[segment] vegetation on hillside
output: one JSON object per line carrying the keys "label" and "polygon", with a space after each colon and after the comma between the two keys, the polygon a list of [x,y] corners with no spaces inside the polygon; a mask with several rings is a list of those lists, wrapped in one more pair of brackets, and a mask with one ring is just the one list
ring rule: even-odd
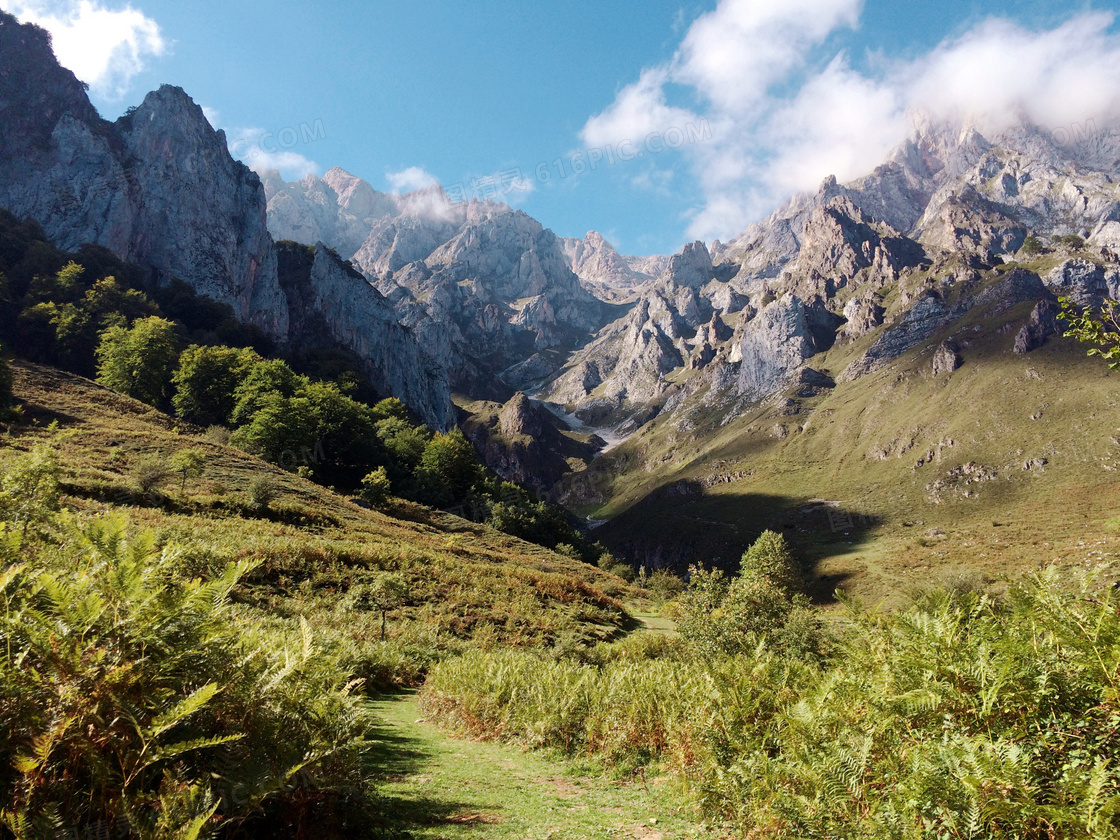
{"label": "vegetation on hillside", "polygon": [[[143,283],[140,270],[91,245],[70,256],[52,247],[34,222],[21,222],[0,210],[0,299],[6,304],[0,318],[0,335],[29,359],[87,376],[118,392],[176,414],[182,421],[202,427],[228,427],[232,443],[285,469],[381,505],[394,496],[448,509],[546,547],[572,546],[579,556],[593,563],[603,551],[585,539],[560,510],[515,485],[498,481],[481,466],[474,449],[457,429],[438,434],[412,420],[404,404],[393,398],[368,403],[357,363],[341,352],[300,353],[286,359],[278,357],[271,342],[256,328],[239,324],[230,308],[199,296],[180,281],[159,288]],[[382,492],[361,494],[371,475],[380,477]]]}
{"label": "vegetation on hillside", "polygon": [[[14,365],[16,392],[27,415],[10,428],[0,455],[0,705],[7,725],[0,738],[0,837],[123,836],[154,838],[313,836],[327,838],[368,836],[381,811],[366,742],[374,721],[363,698],[376,690],[418,682],[431,664],[471,646],[579,644],[616,634],[626,615],[600,588],[622,583],[590,567],[483,528],[414,507],[410,524],[350,504],[317,486],[240,452],[176,428],[172,420],[72,377],[19,362]],[[175,480],[140,493],[132,484],[135,466],[156,460]],[[248,489],[260,479],[272,484],[265,506],[250,505]],[[37,425],[49,404],[66,431]]]}
{"label": "vegetation on hillside", "polygon": [[[820,647],[821,626],[799,627],[800,644],[789,644],[791,599],[780,599],[780,576],[766,575],[745,558],[740,610],[742,641],[730,649],[712,642],[729,638],[724,609],[740,578],[720,587],[720,606],[688,616],[678,638],[639,636],[563,661],[519,651],[473,651],[435,667],[421,696],[425,712],[468,734],[601,758],[623,770],[659,761],[683,773],[708,816],[731,821],[745,836],[780,838],[900,838],[904,837],[1107,838],[1120,832],[1120,597],[1085,574],[1071,584],[1051,569],[1030,577],[1001,600],[970,590],[929,592],[895,614],[875,614],[850,603],[843,623],[834,623],[827,653]],[[716,578],[705,574],[691,583],[683,604],[709,603]],[[772,556],[776,535],[767,535],[763,548]]]}

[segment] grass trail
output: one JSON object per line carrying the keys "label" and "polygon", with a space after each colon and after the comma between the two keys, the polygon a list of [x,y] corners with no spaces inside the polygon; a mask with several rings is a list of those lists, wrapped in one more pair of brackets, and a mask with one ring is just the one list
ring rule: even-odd
{"label": "grass trail", "polygon": [[716,837],[695,822],[671,778],[659,776],[622,782],[600,776],[594,769],[493,742],[479,742],[454,738],[419,718],[414,692],[377,700],[373,705],[385,724],[375,735],[384,745],[377,769],[377,796],[385,805],[380,837],[422,840],[596,840],[604,837],[619,840],[703,840]]}

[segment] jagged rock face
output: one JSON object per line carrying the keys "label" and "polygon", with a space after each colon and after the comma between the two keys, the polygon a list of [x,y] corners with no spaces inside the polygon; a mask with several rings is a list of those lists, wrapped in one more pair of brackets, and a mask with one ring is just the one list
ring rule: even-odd
{"label": "jagged rock face", "polygon": [[824,347],[822,338],[813,327],[813,320],[809,308],[801,298],[790,294],[764,308],[746,327],[732,360],[739,362],[738,389],[739,394],[753,400],[764,398],[782,386],[793,372]]}
{"label": "jagged rock face", "polygon": [[333,167],[321,179],[310,176],[293,183],[284,182],[277,171],[266,172],[264,178],[267,199],[269,229],[276,240],[290,240],[311,246],[319,241],[328,242],[344,259],[351,260],[386,218],[400,216],[408,206],[432,197],[432,190],[426,190],[407,196],[385,194],[374,189],[369,183],[339,167]]}
{"label": "jagged rock face", "polygon": [[[535,354],[555,348],[570,348],[586,342],[604,320],[605,306],[585,289],[567,264],[558,237],[525,214],[499,204],[472,202],[466,205],[446,205],[444,215],[404,215],[382,219],[355,256],[355,263],[393,299],[406,320],[416,324],[438,359],[446,366],[453,386],[471,389],[496,388],[498,375]],[[523,370],[508,382],[523,387]]]}
{"label": "jagged rock face", "polygon": [[876,290],[897,281],[904,270],[916,268],[928,263],[924,249],[886,224],[869,224],[860,210],[846,197],[840,196],[811,212],[802,231],[801,248],[796,259],[783,270],[782,287],[806,297],[819,296],[828,301],[859,278],[861,291]]}
{"label": "jagged rock face", "polygon": [[276,258],[267,228],[264,190],[258,177],[229,155],[223,133],[212,130],[201,109],[179,88],[164,86],[147,96],[139,109],[116,123],[125,144],[131,182],[136,185],[136,206],[129,259],[157,267],[163,277],[185,279],[201,294],[233,304],[242,317],[265,327],[274,334],[283,335],[286,328],[284,297],[277,280]]}
{"label": "jagged rock face", "polygon": [[380,392],[400,398],[427,423],[438,430],[446,430],[455,424],[454,410],[447,381],[443,371],[423,350],[415,335],[398,321],[395,310],[364,276],[321,242],[315,249],[309,264],[293,267],[286,264],[284,274],[294,341],[305,347],[318,345],[328,338],[350,350],[360,359],[371,382]]}
{"label": "jagged rock face", "polygon": [[18,215],[36,218],[56,245],[70,250],[88,242],[103,245],[119,257],[151,267],[160,280],[183,279],[201,293],[232,306],[239,317],[283,339],[287,330],[287,308],[277,279],[275,257],[266,227],[264,191],[257,176],[229,156],[224,134],[213,130],[196,104],[181,89],[165,86],[147,96],[140,108],[112,124],[102,121],[90,104],[81,83],[54,59],[46,33],[0,12],[0,156],[0,205]]}
{"label": "jagged rock face", "polygon": [[[499,396],[505,387],[524,388],[547,377],[557,365],[541,352],[585,343],[605,319],[603,303],[585,288],[570,268],[564,244],[532,218],[503,204],[487,201],[452,204],[437,185],[404,195],[386,195],[341,169],[333,168],[321,179],[310,178],[288,185],[274,173],[267,177],[269,224],[275,236],[306,243],[323,239],[352,261],[395,307],[402,323],[413,331],[438,365],[444,369],[453,387],[479,395]],[[633,273],[601,237],[591,236],[582,258],[619,274]]]}
{"label": "jagged rock face", "polygon": [[1100,308],[1105,299],[1120,297],[1120,269],[1114,266],[1106,266],[1088,259],[1079,258],[1064,261],[1043,277],[1044,284],[1055,294],[1061,297],[1068,297],[1080,307],[1088,307],[1095,310]]}
{"label": "jagged rock face", "polygon": [[940,251],[976,256],[981,264],[992,264],[998,254],[1014,252],[1022,245],[1028,234],[1028,228],[1004,214],[999,206],[985,198],[970,185],[966,185],[959,193],[948,187],[935,196],[919,223],[923,229],[922,242]]}
{"label": "jagged rock face", "polygon": [[504,480],[513,481],[547,496],[552,495],[552,489],[571,468],[571,463],[591,461],[604,444],[601,440],[592,436],[588,442],[582,443],[564,434],[569,429],[560,419],[519,392],[504,405],[493,403],[474,404],[473,411],[463,424],[464,432],[475,446],[483,462]]}
{"label": "jagged rock face", "polygon": [[678,253],[671,257],[660,279],[664,282],[676,287],[699,289],[715,278],[715,271],[708,249],[703,242],[696,241],[687,245]]}
{"label": "jagged rock face", "polygon": [[571,356],[562,371],[543,386],[538,394],[542,399],[563,405],[589,423],[608,417],[611,421],[634,422],[636,418],[652,416],[674,388],[667,378],[677,370],[700,371],[715,363],[735,333],[725,318],[744,315],[749,306],[749,298],[734,291],[728,282],[719,279],[706,246],[698,241],[685,246],[680,253],[668,259],[658,280],[645,284],[640,298],[627,314],[602,329],[591,342]]}

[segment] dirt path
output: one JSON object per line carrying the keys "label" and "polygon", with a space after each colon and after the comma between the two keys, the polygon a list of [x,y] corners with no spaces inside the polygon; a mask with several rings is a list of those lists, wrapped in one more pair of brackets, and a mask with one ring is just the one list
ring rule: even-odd
{"label": "dirt path", "polygon": [[433,725],[419,719],[414,693],[379,700],[373,705],[386,724],[376,735],[382,746],[376,781],[378,798],[385,803],[384,822],[377,836],[421,840],[590,840],[609,837],[619,840],[708,840],[714,836],[695,823],[671,779],[659,777],[620,782],[599,775],[592,767],[579,767],[566,760],[552,761],[548,757],[492,742],[477,742],[452,738]]}

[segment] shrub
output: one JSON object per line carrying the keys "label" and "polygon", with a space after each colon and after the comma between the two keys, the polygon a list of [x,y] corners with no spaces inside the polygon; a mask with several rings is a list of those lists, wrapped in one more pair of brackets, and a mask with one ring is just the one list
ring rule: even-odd
{"label": "shrub", "polygon": [[158,455],[147,455],[139,459],[132,468],[131,473],[132,482],[136,489],[145,494],[153,493],[166,482],[170,474],[167,463],[163,457]]}
{"label": "shrub", "polygon": [[37,443],[28,454],[18,457],[14,464],[6,464],[4,474],[0,479],[0,519],[17,527],[22,538],[26,539],[32,530],[49,524],[60,505],[60,491],[59,482],[61,471],[53,441]]}
{"label": "shrub", "polygon": [[796,563],[783,536],[772,531],[765,531],[741,558],[739,575],[729,581],[722,571],[692,567],[688,588],[673,604],[680,634],[700,653],[707,656],[747,652],[762,643],[802,655],[820,654],[826,642],[822,624],[809,612],[807,599],[797,592],[801,582]]}
{"label": "shrub", "polygon": [[4,417],[7,413],[9,408],[12,404],[14,396],[13,391],[14,380],[10,366],[4,355],[3,347],[0,344],[0,418]]}
{"label": "shrub", "polygon": [[[1052,568],[1013,588],[1005,603],[975,591],[927,592],[914,606],[894,614],[868,613],[849,605],[840,653],[827,664],[763,647],[689,662],[692,649],[640,637],[592,650],[592,665],[550,661],[524,651],[475,652],[434,666],[420,698],[427,714],[472,734],[598,756],[623,768],[662,757],[685,776],[698,802],[710,816],[733,823],[736,836],[820,840],[837,837],[891,840],[902,837],[1101,838],[1120,836],[1120,713],[1116,700],[1120,653],[1120,595],[1086,575],[1074,580]],[[704,577],[717,593],[731,584],[710,572]]]}
{"label": "shrub", "polygon": [[1031,234],[1026,237],[1020,249],[1025,254],[1033,256],[1043,253],[1044,248],[1042,241],[1035,235]]}
{"label": "shrub", "polygon": [[204,433],[204,437],[208,442],[223,446],[229,445],[232,433],[228,428],[220,425],[212,425],[207,427]]}
{"label": "shrub", "polygon": [[359,497],[374,506],[378,506],[384,503],[391,493],[392,485],[385,467],[380,467],[365,476],[362,481]]}
{"label": "shrub", "polygon": [[266,510],[277,497],[279,489],[275,480],[270,475],[259,475],[253,477],[250,481],[247,489],[249,504],[257,510]]}

